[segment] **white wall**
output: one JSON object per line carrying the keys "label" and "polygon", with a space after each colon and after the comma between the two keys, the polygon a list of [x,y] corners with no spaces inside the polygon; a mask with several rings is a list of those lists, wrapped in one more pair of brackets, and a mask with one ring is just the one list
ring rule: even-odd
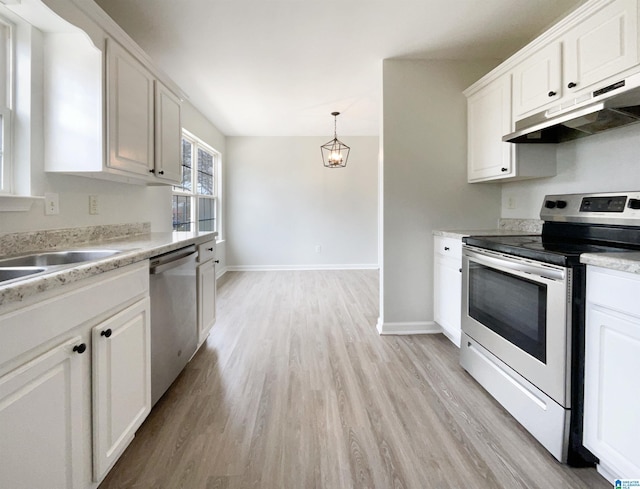
{"label": "white wall", "polygon": [[383,237],[380,326],[382,332],[426,331],[433,328],[433,229],[472,229],[497,227],[500,210],[500,187],[493,184],[468,184],[466,156],[466,99],[461,92],[493,67],[495,62],[384,60],[383,65],[383,167],[382,200]]}
{"label": "white wall", "polygon": [[[323,137],[231,137],[227,139],[227,247],[228,266],[239,268],[309,268],[377,266],[377,182],[379,142],[377,137],[341,137],[338,131],[339,138],[352,148],[346,168],[330,169],[323,166],[319,147],[330,139],[330,135]],[[320,253],[316,253],[316,245],[321,247]]]}
{"label": "white wall", "polygon": [[[557,160],[557,176],[548,178],[504,184],[502,188],[502,218],[538,218],[543,199],[546,194],[619,191],[640,191],[640,123],[558,145],[556,150]],[[516,209],[507,209],[507,201],[511,196],[516,203]]]}

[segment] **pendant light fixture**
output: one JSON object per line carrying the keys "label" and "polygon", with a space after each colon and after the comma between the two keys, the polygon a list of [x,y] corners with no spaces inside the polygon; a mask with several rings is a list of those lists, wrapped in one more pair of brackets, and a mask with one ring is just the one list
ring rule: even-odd
{"label": "pendant light fixture", "polygon": [[332,112],[331,115],[334,116],[334,139],[321,146],[321,150],[324,166],[330,168],[346,167],[348,157],[349,155],[350,147],[346,145],[337,139],[337,116],[341,113],[337,112]]}

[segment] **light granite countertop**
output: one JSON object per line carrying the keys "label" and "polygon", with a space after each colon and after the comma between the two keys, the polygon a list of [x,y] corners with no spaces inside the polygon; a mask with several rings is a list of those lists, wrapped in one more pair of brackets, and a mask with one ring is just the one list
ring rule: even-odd
{"label": "light granite countertop", "polygon": [[582,263],[625,272],[640,274],[640,251],[621,251],[623,252],[605,253],[586,253],[581,255],[580,260]]}
{"label": "light granite countertop", "polygon": [[[97,274],[109,271],[193,244],[197,245],[214,239],[218,233],[208,232],[204,233],[190,232],[167,232],[142,234],[124,238],[92,241],[78,245],[61,245],[56,249],[67,250],[79,250],[106,249],[123,250],[121,253],[102,259],[54,268],[50,271],[5,283],[0,285],[0,306],[22,301],[39,293],[81,280]],[[57,248],[47,247],[47,252]]]}
{"label": "light granite countertop", "polygon": [[521,235],[525,235],[540,234],[521,230],[493,229],[484,229],[482,230],[434,230],[432,235],[436,236],[447,237],[457,239],[461,239],[468,236],[498,236]]}

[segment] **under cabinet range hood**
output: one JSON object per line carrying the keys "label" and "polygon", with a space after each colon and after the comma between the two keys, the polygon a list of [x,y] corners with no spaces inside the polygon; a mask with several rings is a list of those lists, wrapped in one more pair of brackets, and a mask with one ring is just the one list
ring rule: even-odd
{"label": "under cabinet range hood", "polygon": [[503,137],[503,141],[514,143],[559,143],[587,136],[625,125],[640,122],[640,73],[631,77],[590,93],[585,97],[578,98],[572,106],[576,108],[563,107],[558,110],[551,109],[538,113],[516,122],[516,131]]}

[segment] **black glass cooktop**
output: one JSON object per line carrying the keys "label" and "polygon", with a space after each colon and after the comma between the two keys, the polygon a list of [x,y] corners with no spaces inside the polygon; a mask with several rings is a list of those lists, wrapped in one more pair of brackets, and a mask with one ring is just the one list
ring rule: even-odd
{"label": "black glass cooktop", "polygon": [[626,251],[620,247],[581,242],[569,242],[556,238],[544,238],[540,236],[528,236],[472,236],[463,239],[467,244],[478,247],[533,260],[564,266],[569,266],[579,263],[579,258],[582,253],[601,252],[615,252]]}

